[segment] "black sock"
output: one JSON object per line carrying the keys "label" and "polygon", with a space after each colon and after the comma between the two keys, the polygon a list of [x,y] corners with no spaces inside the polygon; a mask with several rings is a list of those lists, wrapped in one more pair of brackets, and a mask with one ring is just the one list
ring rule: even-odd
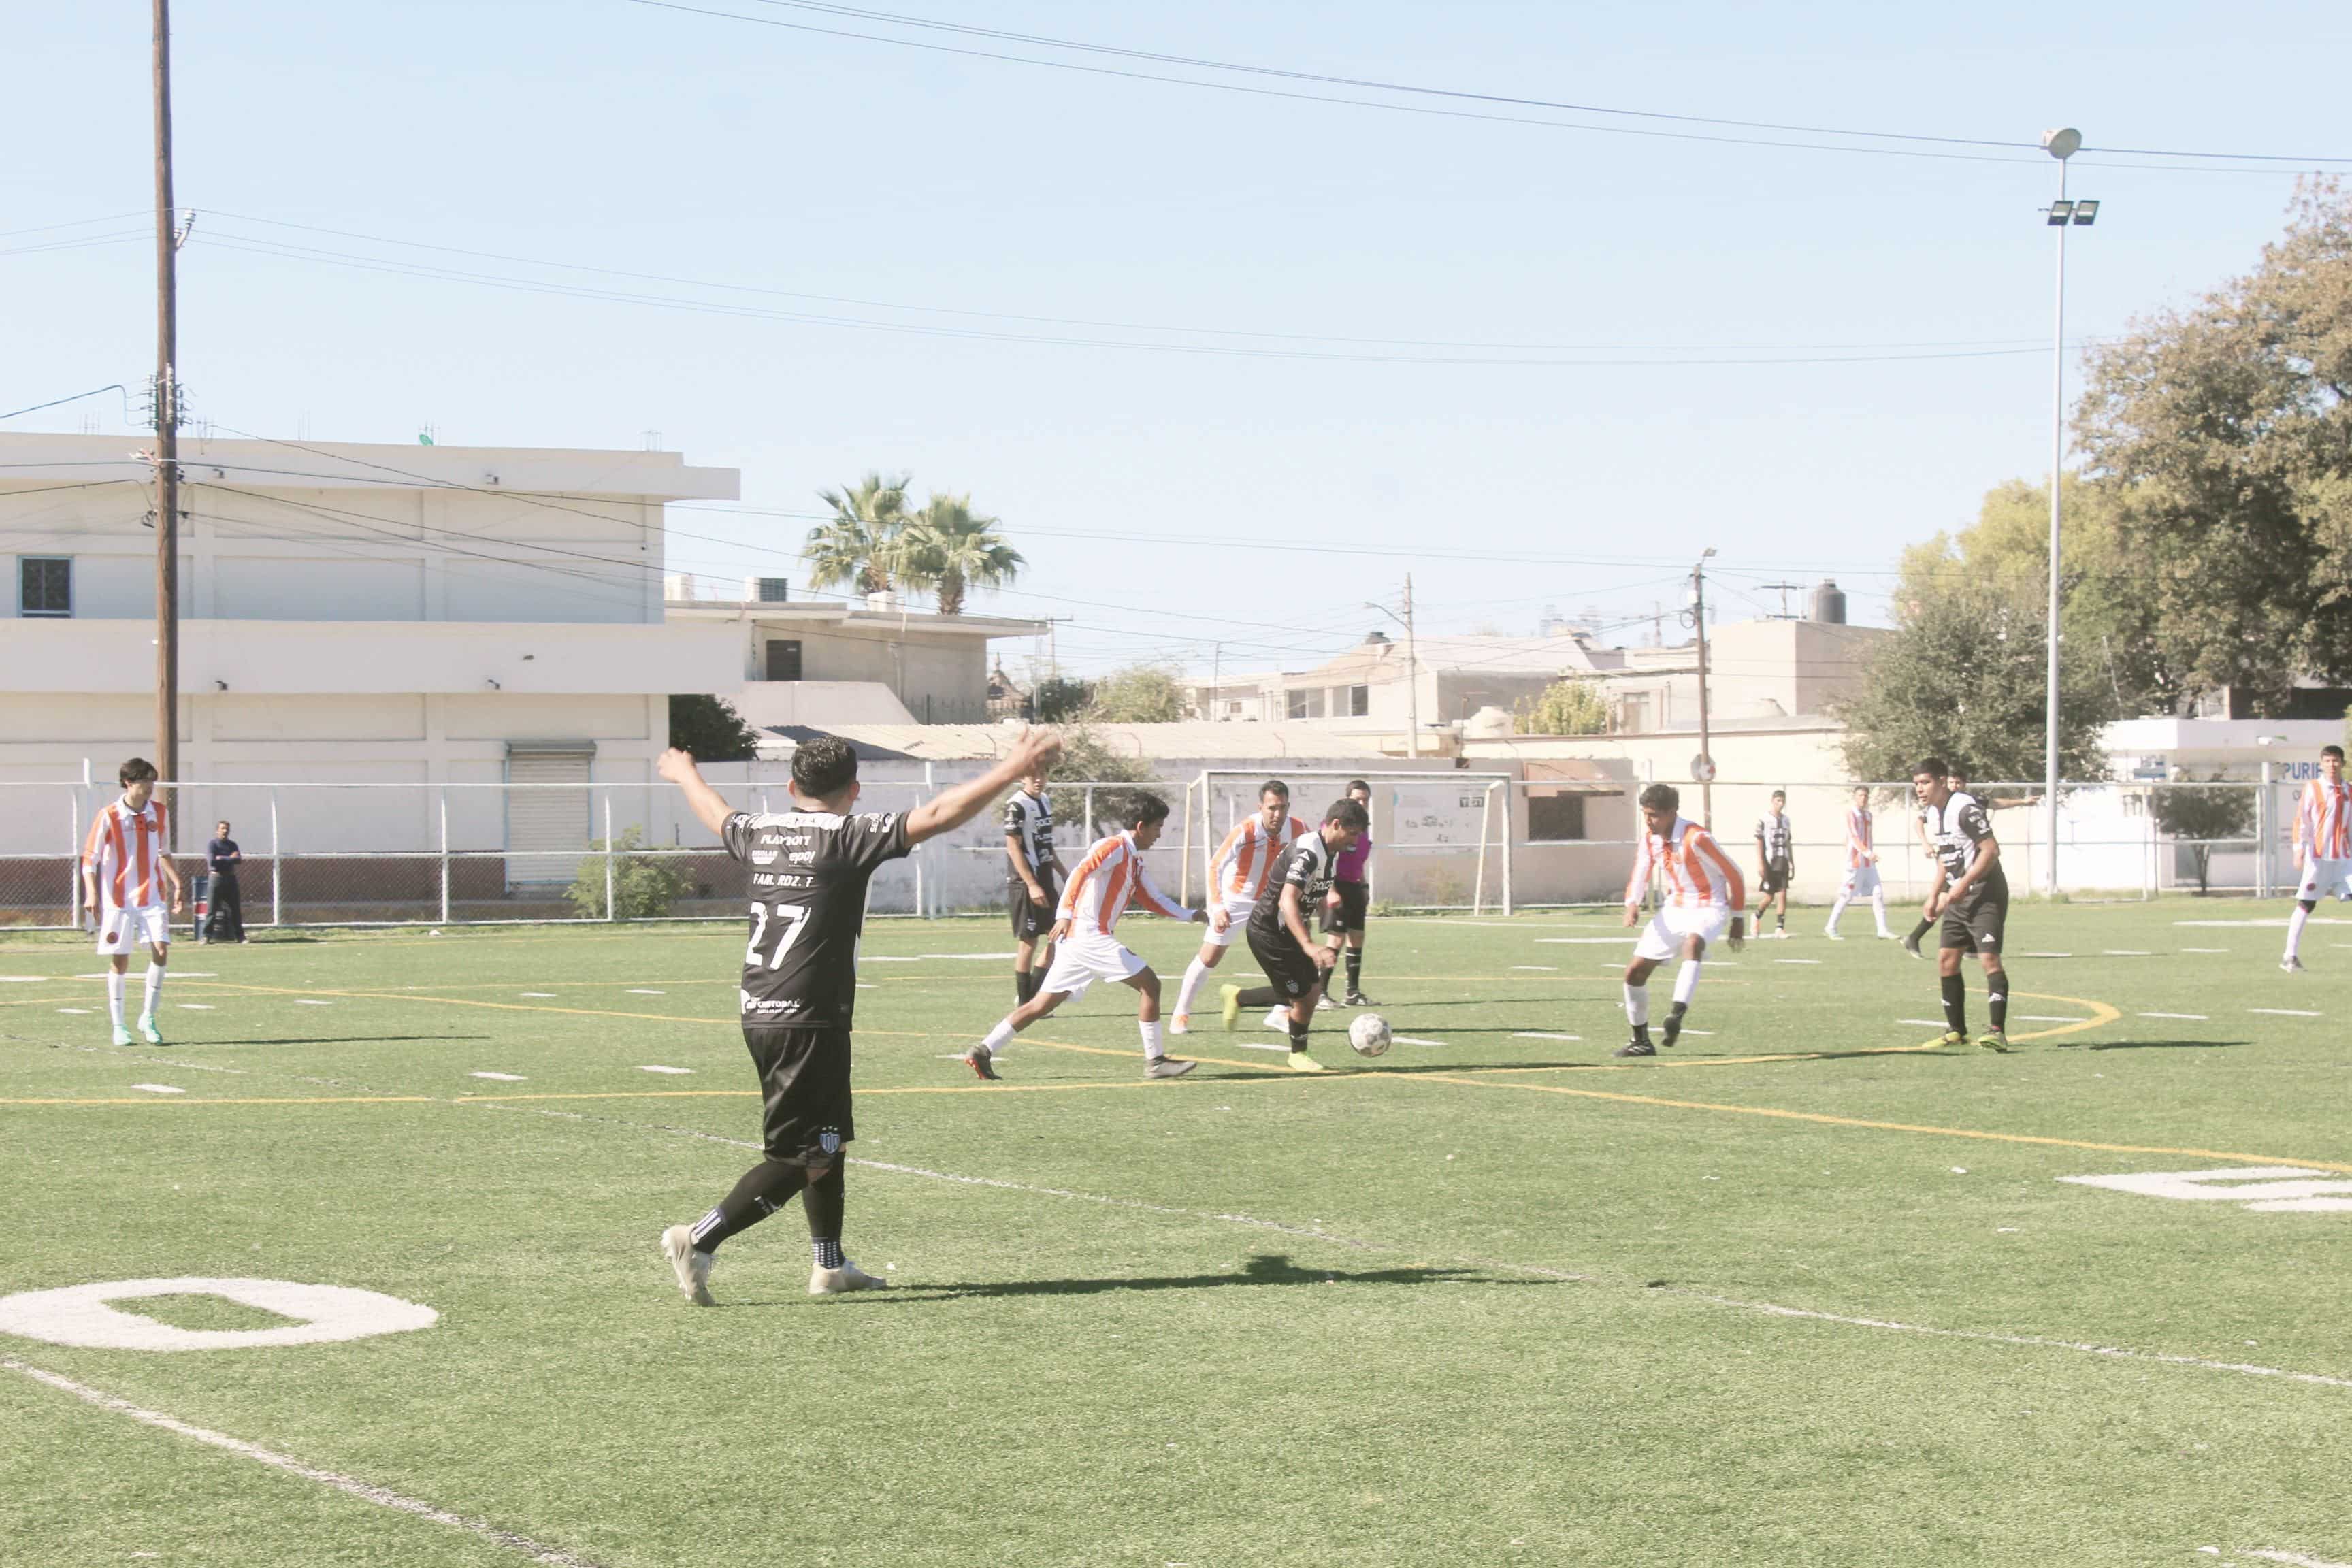
{"label": "black sock", "polygon": [[811,1234],[814,1263],[820,1268],[837,1268],[844,1265],[840,1241],[845,1206],[844,1165],[836,1163],[814,1179],[808,1182],[803,1197],[804,1211]]}
{"label": "black sock", "polygon": [[768,1159],[745,1173],[730,1194],[692,1227],[692,1247],[698,1251],[714,1252],[722,1242],[781,1209],[806,1183],[806,1171],[801,1166]]}
{"label": "black sock", "polygon": [[1360,993],[1362,963],[1362,950],[1349,946],[1345,951],[1345,960],[1348,987],[1350,994]]}
{"label": "black sock", "polygon": [[1685,1016],[1688,1004],[1676,999],[1671,1003],[1669,1016],[1671,1019],[1678,1022]]}
{"label": "black sock", "polygon": [[1309,1034],[1309,1024],[1294,1016],[1288,1022],[1289,1048],[1295,1053],[1307,1051]]}
{"label": "black sock", "polygon": [[1941,986],[1943,1005],[1948,1026],[1952,1032],[1966,1033],[1965,978],[1956,973],[1941,976]]}
{"label": "black sock", "polygon": [[1028,1001],[1032,972],[1028,970],[1017,969],[1013,972],[1017,1006]]}
{"label": "black sock", "polygon": [[1649,1038],[1648,1026],[1645,1022],[1632,1025],[1632,1037],[1634,1041],[1643,1042],[1647,1042]]}
{"label": "black sock", "polygon": [[1935,926],[1936,922],[1932,918],[1922,918],[1912,931],[1908,940],[1915,943],[1926,937]]}
{"label": "black sock", "polygon": [[2006,1000],[2006,973],[1997,972],[1989,977],[1987,1002],[1989,1018],[1992,1031],[1997,1034],[2005,1033]]}
{"label": "black sock", "polygon": [[1286,999],[1272,984],[1241,989],[1239,995],[1239,1005],[1245,1009],[1274,1005],[1284,1003]]}

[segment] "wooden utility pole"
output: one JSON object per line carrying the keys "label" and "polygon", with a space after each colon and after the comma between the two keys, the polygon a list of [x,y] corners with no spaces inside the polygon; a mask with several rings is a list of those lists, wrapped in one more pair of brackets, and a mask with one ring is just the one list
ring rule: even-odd
{"label": "wooden utility pole", "polygon": [[1711,785],[1716,772],[1712,757],[1709,716],[1706,606],[1704,595],[1704,559],[1716,552],[1709,547],[1692,571],[1690,598],[1696,641],[1700,752],[1695,770],[1698,773],[1702,798],[1702,826],[1712,832]]}
{"label": "wooden utility pole", "polygon": [[1410,755],[1418,762],[1421,728],[1418,716],[1418,668],[1414,626],[1414,612],[1412,576],[1407,573],[1404,581],[1402,609],[1407,649],[1409,686],[1409,721],[1411,725]]}
{"label": "wooden utility pole", "polygon": [[[168,0],[152,0],[153,37],[152,45],[157,288],[157,364],[154,382],[156,578],[156,647],[155,764],[167,786],[179,781],[177,705],[178,683],[177,525],[179,515],[177,437],[180,412],[176,364],[176,217],[173,195]],[[175,788],[165,795],[168,826],[175,837],[179,824]]]}

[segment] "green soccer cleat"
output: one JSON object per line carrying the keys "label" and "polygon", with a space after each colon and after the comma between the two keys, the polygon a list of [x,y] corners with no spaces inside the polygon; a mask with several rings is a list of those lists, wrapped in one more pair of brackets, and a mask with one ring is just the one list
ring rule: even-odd
{"label": "green soccer cleat", "polygon": [[146,1015],[140,1017],[137,1026],[140,1035],[147,1044],[159,1046],[164,1043],[152,1015]]}
{"label": "green soccer cleat", "polygon": [[1236,1031],[1241,1006],[1241,987],[1233,984],[1221,986],[1222,1014],[1224,1029],[1229,1033]]}
{"label": "green soccer cleat", "polygon": [[1961,1030],[1948,1030],[1934,1042],[1937,1047],[1963,1046],[1969,1043],[1968,1036]]}
{"label": "green soccer cleat", "polygon": [[1980,1048],[1997,1053],[2007,1053],[2011,1048],[2011,1044],[2004,1033],[2000,1031],[1991,1031],[1979,1037],[1975,1042]]}

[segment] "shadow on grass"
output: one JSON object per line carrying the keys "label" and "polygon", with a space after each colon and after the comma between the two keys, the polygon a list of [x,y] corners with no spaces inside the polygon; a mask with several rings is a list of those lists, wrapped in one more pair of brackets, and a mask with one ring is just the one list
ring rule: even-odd
{"label": "shadow on grass", "polygon": [[[409,1034],[365,1036],[311,1036],[272,1037],[168,1039],[164,1048],[178,1050],[198,1050],[205,1048],[255,1046],[334,1044],[350,1043],[401,1043],[479,1041],[492,1037],[487,1035]],[[134,1050],[156,1048],[135,1045],[127,1048]]]}
{"label": "shadow on grass", "polygon": [[2070,1047],[2059,1047],[2054,1048],[2070,1048],[2097,1051],[2142,1049],[2213,1049],[2236,1047],[2250,1043],[2238,1040],[2207,1040],[2165,1039],[2161,1040],[2124,1040],[2091,1043],[2084,1046]]}
{"label": "shadow on grass", "polygon": [[[1305,1286],[1324,1284],[1420,1285],[1454,1281],[1516,1286],[1565,1283],[1541,1279],[1496,1279],[1477,1268],[1409,1266],[1367,1270],[1301,1267],[1286,1255],[1269,1254],[1251,1257],[1236,1272],[1217,1274],[930,1283],[902,1285],[864,1299],[877,1304],[895,1302],[915,1304],[949,1299],[1071,1296],[1130,1291],[1188,1290],[1242,1286]],[[721,1304],[760,1307],[789,1304],[785,1301],[750,1301]]]}

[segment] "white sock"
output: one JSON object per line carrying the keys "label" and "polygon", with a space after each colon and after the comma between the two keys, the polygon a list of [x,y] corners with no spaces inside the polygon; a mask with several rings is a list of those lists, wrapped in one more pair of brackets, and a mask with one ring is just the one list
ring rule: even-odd
{"label": "white sock", "polygon": [[983,1047],[992,1053],[1000,1049],[1011,1041],[1016,1031],[1007,1017],[1002,1020],[988,1032],[982,1042]]}
{"label": "white sock", "polygon": [[2298,903],[2290,915],[2284,957],[2290,959],[2297,957],[2300,940],[2310,911]]}
{"label": "white sock", "polygon": [[1189,1017],[1191,1007],[1200,986],[1212,971],[1196,954],[1184,972],[1174,1012],[1178,1017]]}
{"label": "white sock", "polygon": [[1635,985],[1629,983],[1623,986],[1624,1005],[1629,1023],[1636,1026],[1646,1025],[1649,1017],[1648,993],[1645,985]]}
{"label": "white sock", "polygon": [[165,974],[164,965],[151,961],[144,976],[144,1005],[142,1016],[151,1018],[154,1016]]}
{"label": "white sock", "polygon": [[1827,934],[1834,935],[1840,919],[1851,900],[1849,895],[1842,893],[1834,902],[1827,921],[1825,930]]}
{"label": "white sock", "polygon": [[1163,1057],[1164,1051],[1161,1039],[1162,1026],[1159,1020],[1147,1021],[1139,1020],[1139,1027],[1148,1060],[1158,1060]]}
{"label": "white sock", "polygon": [[1876,924],[1877,935],[1881,938],[1888,938],[1894,935],[1886,922],[1885,896],[1883,889],[1874,888],[1872,894],[1872,907]]}
{"label": "white sock", "polygon": [[112,1027],[120,1029],[125,1026],[124,1012],[127,974],[124,971],[109,969],[106,979],[109,1008]]}
{"label": "white sock", "polygon": [[1694,997],[1702,967],[1701,961],[1686,960],[1678,968],[1673,991],[1673,999],[1686,1007]]}

